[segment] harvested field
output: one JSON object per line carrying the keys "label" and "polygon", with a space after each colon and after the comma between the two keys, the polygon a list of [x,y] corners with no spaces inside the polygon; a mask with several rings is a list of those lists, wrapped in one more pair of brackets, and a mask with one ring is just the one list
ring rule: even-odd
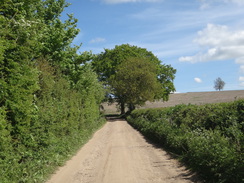
{"label": "harvested field", "polygon": [[[167,107],[174,106],[180,104],[196,104],[198,105],[210,103],[215,103],[228,102],[233,101],[239,99],[244,99],[244,90],[232,90],[230,91],[223,91],[203,92],[196,92],[180,93],[170,94],[169,101],[165,102],[161,101],[151,102],[147,102],[145,106],[141,107],[142,108],[154,108]],[[106,114],[116,114],[120,112],[118,112],[115,104],[111,105],[103,104],[104,110]]]}

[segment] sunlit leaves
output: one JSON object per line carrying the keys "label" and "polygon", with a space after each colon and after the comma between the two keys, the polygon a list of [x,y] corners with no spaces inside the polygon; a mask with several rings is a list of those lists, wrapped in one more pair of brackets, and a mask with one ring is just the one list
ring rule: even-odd
{"label": "sunlit leaves", "polygon": [[156,94],[160,89],[160,84],[157,79],[156,70],[156,66],[152,63],[144,59],[134,58],[129,58],[129,59],[120,64],[116,73],[110,78],[112,87],[115,89],[115,95],[124,97],[127,104],[139,105],[144,104],[147,100],[149,101],[153,101]]}
{"label": "sunlit leaves", "polygon": [[[159,59],[151,52],[146,50],[145,48],[141,48],[136,46],[132,46],[128,44],[121,44],[123,45],[117,46],[113,49],[105,49],[105,51],[95,57],[92,62],[93,67],[99,76],[99,80],[104,82],[106,87],[110,86],[112,90],[110,94],[114,95],[118,102],[121,106],[121,113],[124,113],[124,104],[135,105],[140,105],[144,104],[147,100],[151,101],[155,99],[160,99],[167,100],[169,93],[175,91],[173,81],[175,76],[176,70],[169,65],[163,65]],[[140,79],[137,81],[138,77]]]}
{"label": "sunlit leaves", "polygon": [[77,52],[80,46],[72,46],[72,42],[79,31],[76,27],[78,21],[71,14],[66,21],[60,21],[60,16],[63,10],[68,4],[63,0],[48,0],[44,1],[40,0],[5,0],[0,2],[0,166],[1,164],[0,179],[3,182],[41,182],[54,166],[60,165],[69,154],[76,151],[99,125],[101,121],[99,107],[104,95],[104,90],[96,75],[91,69],[90,64],[83,64],[94,56],[89,52],[78,55]]}

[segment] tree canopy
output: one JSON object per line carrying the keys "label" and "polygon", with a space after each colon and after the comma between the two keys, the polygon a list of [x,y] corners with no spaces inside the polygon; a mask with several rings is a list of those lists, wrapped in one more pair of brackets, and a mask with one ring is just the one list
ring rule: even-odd
{"label": "tree canopy", "polygon": [[158,99],[168,100],[169,94],[175,90],[173,83],[175,76],[176,70],[169,65],[161,64],[161,62],[152,52],[148,51],[144,48],[141,48],[136,46],[132,46],[128,44],[121,44],[123,45],[117,46],[113,49],[105,49],[105,51],[98,55],[93,59],[92,64],[93,68],[97,73],[99,77],[100,81],[104,82],[105,87],[111,87],[111,93],[114,97],[120,106],[122,115],[125,111],[125,104],[130,110],[134,110],[135,105],[143,105],[147,100],[152,101]]}

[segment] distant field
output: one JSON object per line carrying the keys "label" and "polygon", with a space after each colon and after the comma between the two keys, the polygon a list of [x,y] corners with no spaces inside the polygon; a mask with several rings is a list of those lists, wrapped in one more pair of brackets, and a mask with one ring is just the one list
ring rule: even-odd
{"label": "distant field", "polygon": [[[244,90],[233,90],[229,91],[223,91],[203,92],[194,92],[182,93],[170,94],[169,101],[165,102],[161,101],[157,101],[152,103],[151,102],[147,102],[145,106],[141,107],[142,108],[154,108],[165,107],[174,106],[180,104],[196,104],[198,105],[210,103],[217,103],[233,101],[239,99],[244,99]],[[116,114],[120,112],[118,112],[115,104],[111,105],[103,104],[104,109],[106,114]]]}

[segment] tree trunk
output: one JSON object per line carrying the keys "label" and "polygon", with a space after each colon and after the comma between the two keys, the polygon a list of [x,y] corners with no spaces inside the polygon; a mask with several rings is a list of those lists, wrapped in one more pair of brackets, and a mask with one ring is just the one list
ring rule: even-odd
{"label": "tree trunk", "polygon": [[123,102],[120,103],[121,115],[124,115],[125,113],[125,103]]}

